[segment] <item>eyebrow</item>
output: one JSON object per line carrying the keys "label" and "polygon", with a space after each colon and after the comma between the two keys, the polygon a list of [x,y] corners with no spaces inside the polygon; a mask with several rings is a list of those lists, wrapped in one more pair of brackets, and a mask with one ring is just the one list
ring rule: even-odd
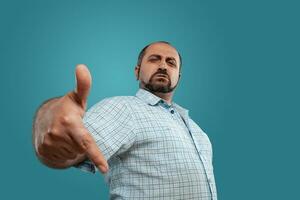
{"label": "eyebrow", "polygon": [[[156,57],[161,59],[161,56],[157,54],[151,54],[148,58],[152,57]],[[177,66],[177,62],[175,58],[173,57],[167,57],[166,60],[171,60],[175,61],[175,62]]]}

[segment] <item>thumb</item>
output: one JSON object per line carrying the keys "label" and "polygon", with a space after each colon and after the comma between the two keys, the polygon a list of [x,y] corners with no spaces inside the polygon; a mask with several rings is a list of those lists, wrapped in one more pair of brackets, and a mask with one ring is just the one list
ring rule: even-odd
{"label": "thumb", "polygon": [[91,75],[86,65],[82,64],[78,64],[76,67],[76,85],[75,92],[77,99],[82,106],[85,107],[89,93],[91,87],[92,81]]}

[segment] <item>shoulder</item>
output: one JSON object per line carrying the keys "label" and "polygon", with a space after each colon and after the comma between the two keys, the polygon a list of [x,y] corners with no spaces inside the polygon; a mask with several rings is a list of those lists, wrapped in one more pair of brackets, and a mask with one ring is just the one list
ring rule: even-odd
{"label": "shoulder", "polygon": [[112,97],[108,97],[103,99],[92,106],[88,111],[88,112],[107,111],[113,111],[128,110],[128,109],[133,102],[134,102],[135,98],[134,96],[116,96]]}
{"label": "shoulder", "polygon": [[129,106],[133,97],[129,96],[113,96],[115,97],[111,97],[105,98],[98,102],[88,109],[84,116],[84,121],[90,123],[96,121],[99,123],[99,121],[102,121],[102,123],[107,123],[112,121],[117,122],[123,122],[132,119],[132,111]]}

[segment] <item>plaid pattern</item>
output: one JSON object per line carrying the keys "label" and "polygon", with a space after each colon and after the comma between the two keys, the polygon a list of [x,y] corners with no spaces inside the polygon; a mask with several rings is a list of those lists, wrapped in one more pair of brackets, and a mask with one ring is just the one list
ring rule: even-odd
{"label": "plaid pattern", "polygon": [[[89,109],[84,118],[84,123],[86,127],[90,132],[107,160],[110,168],[109,172],[105,176],[107,182],[110,190],[110,199],[167,199],[174,200],[178,199],[217,200],[217,195],[213,171],[212,160],[212,149],[211,144],[207,136],[201,129],[189,116],[187,110],[174,103],[169,105],[160,98],[145,90],[140,89],[135,96],[120,96],[104,99]],[[75,167],[95,173],[96,168],[90,161],[86,160]]]}

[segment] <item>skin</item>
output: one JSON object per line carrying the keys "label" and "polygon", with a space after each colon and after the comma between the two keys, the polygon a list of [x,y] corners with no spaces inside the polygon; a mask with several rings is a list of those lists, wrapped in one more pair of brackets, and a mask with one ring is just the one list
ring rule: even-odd
{"label": "skin", "polygon": [[[171,81],[171,86],[172,88],[177,86],[180,76],[180,61],[179,56],[177,50],[173,47],[167,44],[163,43],[154,43],[148,47],[142,61],[141,65],[135,67],[135,74],[136,78],[140,81],[140,88],[150,90],[144,86],[147,83],[149,83],[150,78],[153,77],[153,81],[153,84],[159,86],[167,86]],[[170,104],[174,93],[174,89],[172,92],[165,93],[161,92],[155,92],[149,91],[163,99]],[[165,70],[168,76],[160,76],[158,75],[154,76],[153,75],[160,70]]]}
{"label": "skin", "polygon": [[102,173],[106,173],[108,170],[108,164],[92,137],[86,128],[84,127],[82,119],[86,109],[87,98],[88,96],[92,81],[90,73],[85,65],[79,64],[76,68],[76,80],[77,82],[75,90],[68,93],[65,96],[51,100],[42,106],[38,111],[33,129],[33,143],[35,147],[36,154],[41,162],[52,168],[66,168],[78,163],[88,158],[93,162]]}
{"label": "skin", "polygon": [[[92,82],[91,74],[85,65],[81,64],[76,66],[76,86],[74,91],[71,91],[62,97],[50,100],[46,103],[38,110],[36,118],[33,128],[33,143],[35,147],[37,158],[46,165],[52,168],[68,168],[88,158],[92,161],[101,172],[105,173],[109,170],[107,162],[90,133],[84,126],[82,119],[86,109],[87,100]],[[148,47],[142,61],[141,65],[135,67],[135,75],[140,84],[140,88],[148,90],[147,83],[156,88],[167,87],[176,88],[180,77],[180,61],[179,56],[175,48],[167,44],[161,43],[154,43]],[[168,92],[161,92],[149,91],[160,97],[170,104],[175,90]]]}

